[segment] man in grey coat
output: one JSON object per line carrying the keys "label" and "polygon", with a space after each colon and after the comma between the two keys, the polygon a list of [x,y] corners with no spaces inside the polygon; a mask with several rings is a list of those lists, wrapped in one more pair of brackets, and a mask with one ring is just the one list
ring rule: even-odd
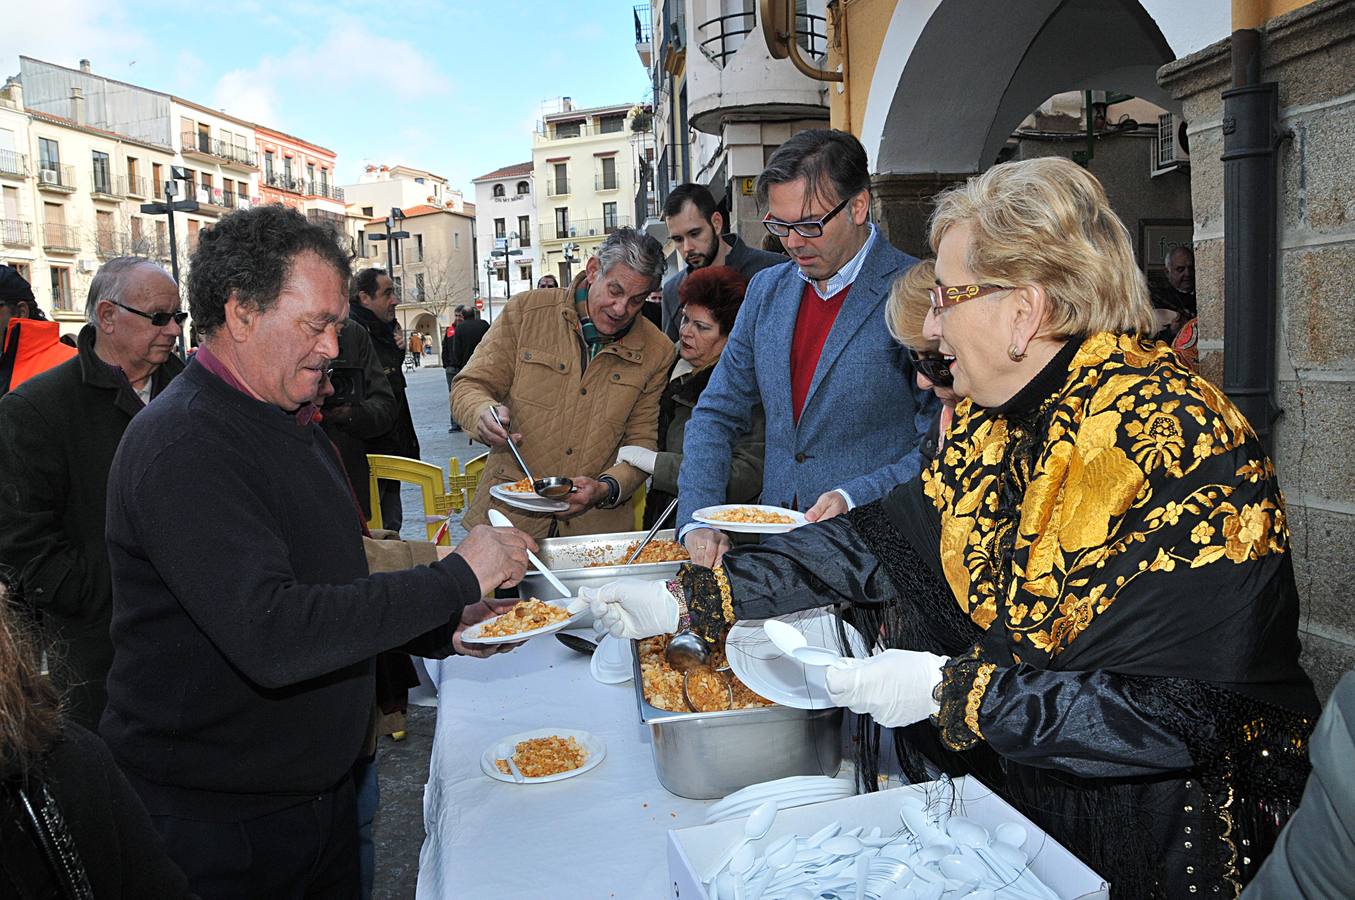
{"label": "man in grey coat", "polygon": [[932,393],[918,390],[909,356],[890,336],[883,317],[890,285],[917,260],[892,247],[869,220],[869,171],[864,147],[847,132],[818,129],[798,133],[776,150],[758,181],[759,203],[769,211],[763,224],[783,241],[793,263],[764,270],[752,280],[723,354],[686,430],[679,482],[678,530],[696,565],[715,566],[730,543],[724,533],[695,524],[691,514],[705,506],[724,503],[732,447],[748,426],[759,403],[765,411],[766,431],[762,503],[805,510],[809,521],[819,521],[881,497],[920,472],[919,444],[939,409]]}
{"label": "man in grey coat", "polygon": [[728,266],[735,269],[748,281],[761,270],[787,262],[786,256],[750,247],[735,234],[721,234],[724,222],[710,191],[700,184],[686,183],[676,187],[667,197],[662,212],[676,251],[685,260],[686,268],[668,279],[662,287],[662,309],[660,327],[671,340],[677,341],[680,322],[678,288],[692,270],[713,266]]}

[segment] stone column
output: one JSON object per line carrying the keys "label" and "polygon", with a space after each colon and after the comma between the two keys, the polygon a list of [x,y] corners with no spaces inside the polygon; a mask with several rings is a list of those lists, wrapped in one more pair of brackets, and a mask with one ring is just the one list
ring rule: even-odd
{"label": "stone column", "polygon": [[[1274,427],[1275,464],[1286,496],[1297,582],[1303,606],[1300,622],[1305,664],[1324,698],[1340,674],[1355,666],[1355,620],[1346,597],[1355,578],[1355,557],[1345,549],[1355,534],[1355,331],[1355,292],[1350,289],[1355,263],[1355,169],[1349,164],[1355,145],[1355,0],[1316,0],[1263,26],[1263,80],[1280,83],[1280,126],[1293,132],[1280,157],[1276,402],[1283,412]],[[1224,208],[1222,91],[1230,81],[1229,41],[1222,41],[1160,69],[1159,82],[1183,103],[1189,134],[1202,372],[1219,384],[1226,338],[1223,329]]]}
{"label": "stone column", "polygon": [[973,174],[916,173],[912,174],[883,174],[872,177],[872,217],[887,239],[896,247],[919,258],[933,256],[928,239],[928,223],[933,207],[933,200],[938,193],[968,178]]}

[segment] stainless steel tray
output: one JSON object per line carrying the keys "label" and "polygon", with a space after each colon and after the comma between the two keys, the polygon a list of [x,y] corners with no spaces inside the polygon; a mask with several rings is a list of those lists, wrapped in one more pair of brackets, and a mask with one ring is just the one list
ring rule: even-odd
{"label": "stainless steel tray", "polygon": [[[614,558],[620,555],[630,543],[641,539],[645,532],[637,531],[551,538],[538,541],[538,556],[576,597],[581,586],[599,587],[620,578],[631,577],[658,579],[672,576],[680,566],[681,562],[670,562],[588,567],[588,562],[602,558]],[[529,569],[522,582],[522,596],[554,597],[558,594],[538,571]],[[673,540],[674,530],[668,529],[657,532],[655,539]]]}
{"label": "stainless steel tray", "polygon": [[718,799],[751,784],[797,775],[837,775],[842,761],[841,725],[843,709],[803,710],[782,706],[715,712],[671,712],[654,707],[645,700],[638,646],[632,645],[633,675],[640,721],[649,727],[657,777],[666,790],[679,796],[695,799]]}

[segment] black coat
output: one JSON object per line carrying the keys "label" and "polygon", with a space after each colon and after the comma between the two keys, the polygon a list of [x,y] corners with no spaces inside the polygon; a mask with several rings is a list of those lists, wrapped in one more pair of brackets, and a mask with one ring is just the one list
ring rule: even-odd
{"label": "black coat", "polygon": [[389,431],[368,441],[368,452],[401,456],[419,460],[420,450],[406,393],[406,381],[403,370],[406,351],[395,344],[395,323],[382,322],[366,307],[353,303],[350,307],[350,318],[367,331],[386,377],[393,391],[396,403],[395,422]]}
{"label": "black coat", "polygon": [[[15,571],[26,604],[38,614],[48,647],[55,650],[51,670],[58,686],[69,692],[69,714],[78,723],[95,729],[105,701],[104,682],[113,654],[108,632],[111,613],[111,586],[105,538],[106,489],[111,463],[124,431],[143,405],[126,379],[99,359],[94,350],[97,328],[87,324],[79,335],[77,356],[27,381],[0,399],[0,564]],[[185,368],[173,355],[153,376],[153,397]]]}
{"label": "black coat", "polygon": [[475,350],[489,329],[489,324],[481,318],[463,320],[458,326],[453,339],[453,368],[458,369],[464,368],[469,362]]}
{"label": "black coat", "polygon": [[344,328],[339,337],[339,356],[332,362],[335,369],[345,368],[360,369],[363,374],[364,390],[361,402],[337,408],[331,405],[325,406],[322,427],[336,447],[365,517],[371,519],[368,452],[372,441],[388,433],[395,423],[398,410],[394,393],[372,344],[369,334],[364,328],[355,325]]}

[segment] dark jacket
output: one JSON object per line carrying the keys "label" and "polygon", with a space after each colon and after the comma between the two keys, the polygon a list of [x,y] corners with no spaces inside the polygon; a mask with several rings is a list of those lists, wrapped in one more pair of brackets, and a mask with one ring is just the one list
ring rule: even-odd
{"label": "dark jacket", "polygon": [[[645,523],[648,528],[677,493],[678,474],[683,460],[683,440],[685,429],[694,409],[714,370],[713,364],[701,370],[689,372],[676,378],[671,377],[660,401],[658,436],[658,452],[645,510]],[[750,430],[736,444],[732,452],[730,477],[725,503],[754,503],[761,494],[763,453],[765,440],[765,419],[759,406],[752,417]]]}
{"label": "dark jacket", "polygon": [[452,333],[445,333],[441,343],[441,359],[443,367],[455,370],[459,367],[453,363],[454,332]]}
{"label": "dark jacket", "polygon": [[453,340],[453,350],[454,368],[459,369],[464,368],[469,362],[474,352],[489,329],[489,324],[482,319],[478,318],[465,320],[457,326],[457,330]]}
{"label": "dark jacket", "polygon": [[369,443],[390,431],[396,420],[397,405],[394,393],[375,352],[368,331],[354,323],[341,331],[339,338],[339,356],[333,362],[333,369],[356,369],[362,371],[363,391],[361,402],[344,407],[326,406],[322,426],[337,448],[364,515],[371,519],[368,454]]}
{"label": "dark jacket", "polygon": [[[136,794],[99,739],[81,727],[68,723],[61,738],[28,781],[27,792],[34,803],[41,802],[44,786],[65,827],[47,825],[52,836],[68,835],[96,900],[156,898],[171,899],[191,897],[185,875],[168,856],[163,843]],[[5,818],[0,823],[0,885],[13,900],[45,900],[57,883],[44,853],[35,843],[31,826],[18,815],[12,816],[18,781],[7,777],[0,787],[0,810]]]}
{"label": "dark jacket", "polygon": [[367,452],[396,455],[414,459],[419,459],[420,449],[406,394],[406,381],[402,367],[408,352],[396,345],[394,335],[398,324],[380,321],[370,310],[354,302],[350,307],[350,320],[363,327],[369,335],[374,350],[392,390],[396,403],[394,423],[389,431],[369,440]]}
{"label": "dark jacket", "polygon": [[420,656],[450,654],[453,624],[480,595],[478,580],[466,562],[454,554],[429,566],[369,576],[360,520],[332,446],[320,429],[228,385],[200,363],[202,355],[128,428],[109,478],[108,547],[115,596],[111,633],[115,648],[101,733],[151,813],[227,822],[275,812],[333,788],[350,769],[362,748],[374,694],[373,657],[400,646]]}
{"label": "dark jacket", "polygon": [[[730,233],[720,237],[730,248],[726,256],[725,265],[735,269],[747,280],[751,281],[753,275],[762,270],[787,261],[787,256],[750,247],[735,234]],[[678,289],[692,269],[685,268],[665,282],[662,288],[662,329],[670,339],[676,341],[678,337],[679,320],[678,311],[679,304]]]}
{"label": "dark jacket", "polygon": [[[123,433],[143,405],[124,377],[99,359],[94,350],[97,328],[87,324],[78,337],[78,356],[29,380],[0,399],[0,563],[16,570],[25,601],[40,617],[45,639],[54,651],[51,670],[59,687],[69,692],[69,715],[80,724],[95,728],[104,704],[104,682],[113,653],[108,634],[111,610],[111,588],[105,540],[106,489],[111,464]],[[159,393],[184,367],[173,355],[152,377],[153,396]]]}

